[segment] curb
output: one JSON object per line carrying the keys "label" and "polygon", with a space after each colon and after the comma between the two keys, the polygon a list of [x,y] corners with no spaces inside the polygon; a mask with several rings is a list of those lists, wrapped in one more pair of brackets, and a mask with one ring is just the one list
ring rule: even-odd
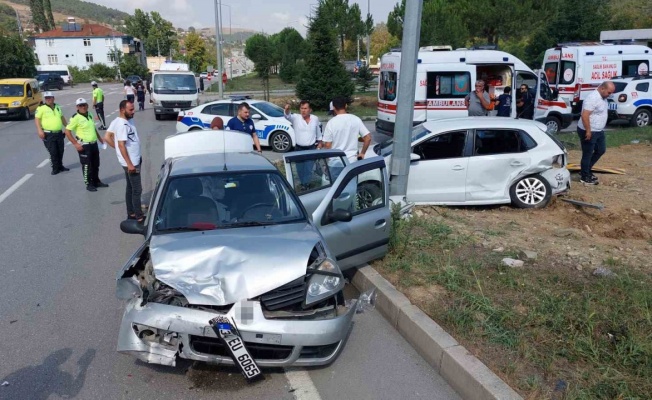
{"label": "curb", "polygon": [[426,314],[413,304],[388,281],[369,265],[365,265],[357,270],[352,279],[353,284],[361,293],[376,287],[376,307],[386,319],[408,342],[462,398],[467,399],[524,400],[521,396],[509,386],[478,359],[470,353]]}

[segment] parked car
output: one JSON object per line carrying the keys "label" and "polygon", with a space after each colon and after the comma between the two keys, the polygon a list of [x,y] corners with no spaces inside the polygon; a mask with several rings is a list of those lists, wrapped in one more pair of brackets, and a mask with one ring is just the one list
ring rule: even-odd
{"label": "parked car", "polygon": [[206,79],[208,76],[208,72],[201,72],[200,74],[200,78],[202,78]]}
{"label": "parked car", "polygon": [[129,81],[133,84],[134,84],[139,81],[141,81],[141,77],[137,75],[131,75],[127,77],[125,81]]}
{"label": "parked car", "polygon": [[44,91],[48,91],[54,89],[63,90],[64,82],[63,78],[57,74],[39,74],[36,78],[39,84],[40,90]]}
{"label": "parked car", "polygon": [[229,120],[237,115],[237,107],[242,101],[246,101],[251,107],[251,117],[254,122],[258,137],[262,146],[269,146],[276,152],[289,152],[295,144],[295,135],[292,126],[284,117],[283,109],[269,102],[242,98],[235,98],[230,100],[220,100],[204,104],[188,110],[179,112],[176,125],[177,132],[182,132],[210,128],[211,122],[216,116],[220,116],[226,125]]}
{"label": "parked car", "polygon": [[608,100],[609,106],[609,120],[625,119],[634,127],[643,127],[652,125],[652,75],[644,75],[631,78],[615,79],[612,80],[615,86],[615,91]]}
{"label": "parked car", "polygon": [[29,120],[43,100],[41,91],[39,89],[39,85],[37,79],[16,78],[0,79],[0,118],[13,118],[17,117],[25,120]]}
{"label": "parked car", "polygon": [[[208,322],[217,316],[227,318],[236,326],[244,346],[258,365],[264,367],[313,366],[330,364],[343,349],[355,312],[355,302],[345,302],[342,291],[345,282],[341,271],[385,255],[387,250],[390,220],[388,182],[385,161],[377,156],[345,167],[331,183],[319,206],[310,215],[286,179],[266,158],[251,151],[251,138],[226,131],[202,130],[175,135],[165,140],[165,159],[150,204],[146,225],[132,220],[122,221],[122,232],[144,234],[144,242],[117,275],[117,297],[128,300],[120,328],[117,349],[145,362],[174,366],[177,358],[233,365],[226,342],[219,339]],[[354,195],[359,177],[369,173],[378,175],[382,186],[374,207],[359,208]]]}

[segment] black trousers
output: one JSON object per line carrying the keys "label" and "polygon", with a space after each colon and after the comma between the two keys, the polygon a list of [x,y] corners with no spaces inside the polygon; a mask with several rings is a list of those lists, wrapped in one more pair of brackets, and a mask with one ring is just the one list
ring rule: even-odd
{"label": "black trousers", "polygon": [[45,147],[50,155],[51,166],[53,171],[60,171],[63,166],[62,162],[64,151],[64,134],[61,132],[45,132],[45,139],[43,139]]}
{"label": "black trousers", "polygon": [[123,167],[127,184],[126,187],[125,200],[128,216],[135,216],[136,219],[140,219],[143,215],[141,203],[142,187],[141,175],[140,170],[141,172],[142,159],[140,164],[136,166],[137,173],[129,173],[127,167]]}
{"label": "black trousers", "polygon": [[102,127],[106,127],[105,119],[104,108],[103,102],[96,103],[95,110],[100,120],[101,124]]}
{"label": "black trousers", "polygon": [[85,185],[96,185],[99,181],[100,154],[97,142],[84,144],[82,146],[83,148],[79,155]]}

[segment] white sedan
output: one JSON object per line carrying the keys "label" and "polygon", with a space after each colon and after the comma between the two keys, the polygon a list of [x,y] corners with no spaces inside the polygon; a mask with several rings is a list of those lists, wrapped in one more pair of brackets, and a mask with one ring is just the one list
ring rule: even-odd
{"label": "white sedan", "polygon": [[[570,172],[566,169],[567,153],[562,143],[546,131],[546,125],[529,120],[494,117],[466,117],[425,122],[412,130],[412,151],[407,193],[407,201],[425,205],[468,205],[511,204],[523,208],[545,208],[552,196],[570,190]],[[389,166],[393,147],[393,140],[374,146],[372,154],[384,156]]]}
{"label": "white sedan", "polygon": [[254,123],[261,146],[270,146],[273,151],[282,153],[290,151],[293,147],[295,142],[294,131],[290,122],[285,119],[283,109],[271,103],[265,101],[246,99],[239,99],[235,100],[219,100],[204,104],[188,110],[179,112],[176,129],[178,133],[210,128],[212,120],[217,116],[221,117],[225,126],[229,120],[237,115],[237,107],[242,101],[246,101],[251,107],[250,116]]}

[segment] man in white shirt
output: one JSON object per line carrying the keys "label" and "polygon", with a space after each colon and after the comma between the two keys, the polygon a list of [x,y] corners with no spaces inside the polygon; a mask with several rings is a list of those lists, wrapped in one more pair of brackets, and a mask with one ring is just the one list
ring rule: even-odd
{"label": "man in white shirt", "polygon": [[296,141],[295,146],[295,150],[311,150],[317,148],[321,148],[322,133],[319,124],[319,120],[317,116],[311,114],[312,112],[311,106],[309,102],[305,100],[300,102],[300,114],[294,114],[290,112],[290,105],[286,103],[284,111],[284,117],[292,124],[295,134]]}
{"label": "man in white shirt", "polygon": [[610,81],[605,81],[594,91],[590,93],[583,102],[581,117],[577,129],[582,148],[581,169],[581,175],[580,182],[590,185],[598,185],[598,179],[591,172],[593,167],[606,151],[606,140],[604,131],[608,118],[608,106],[607,97],[614,93],[615,85]]}
{"label": "man in white shirt", "polygon": [[[342,97],[337,97],[333,101],[335,116],[328,123],[325,129],[322,139],[324,148],[329,149],[338,149],[344,151],[350,163],[363,159],[368,148],[371,142],[371,136],[369,131],[359,117],[346,112],[347,103],[346,99]],[[358,153],[358,139],[361,138],[363,145],[362,149]]]}
{"label": "man in white shirt", "polygon": [[108,144],[116,149],[116,154],[119,162],[123,168],[127,182],[126,189],[125,200],[129,219],[134,219],[140,222],[144,222],[144,217],[141,205],[142,184],[141,177],[141,167],[142,161],[140,143],[136,128],[132,121],[135,111],[134,103],[126,100],[122,100],[119,105],[119,110],[120,114],[110,125],[107,131],[105,138]]}

